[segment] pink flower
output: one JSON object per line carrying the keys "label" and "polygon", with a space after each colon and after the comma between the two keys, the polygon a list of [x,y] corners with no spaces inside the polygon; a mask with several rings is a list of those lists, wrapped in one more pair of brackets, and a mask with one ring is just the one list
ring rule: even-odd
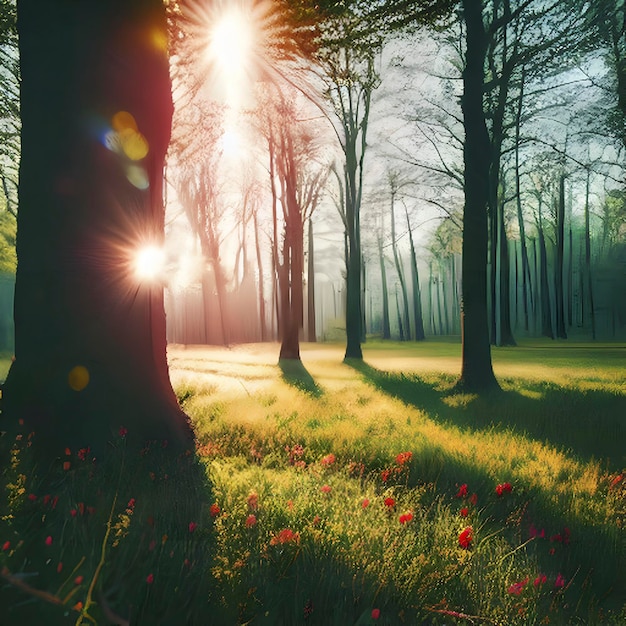
{"label": "pink flower", "polygon": [[76,509],[72,509],[70,510],[70,514],[72,517],[76,517],[77,515],[77,511]]}
{"label": "pink flower", "polygon": [[554,586],[556,588],[561,588],[565,586],[565,580],[563,576],[559,573],[555,581]]}
{"label": "pink flower", "polygon": [[461,517],[467,517],[469,512],[467,507],[463,507],[460,511],[459,513]]}
{"label": "pink flower", "polygon": [[370,500],[366,498],[362,501],[361,505],[363,509],[364,509],[368,507],[370,503]]}
{"label": "pink flower", "polygon": [[534,586],[537,587],[543,584],[547,581],[547,576],[544,574],[539,574],[535,579],[533,582]]}
{"label": "pink flower", "polygon": [[10,541],[6,541],[3,545],[2,547],[2,551],[8,551],[11,545]]}
{"label": "pink flower", "polygon": [[127,508],[132,509],[134,509],[136,503],[136,499],[135,498],[131,498],[128,502],[127,504]]}
{"label": "pink flower", "polygon": [[188,528],[190,533],[193,533],[195,530],[197,526],[197,524],[193,521],[189,523]]}
{"label": "pink flower", "polygon": [[254,493],[250,493],[247,499],[247,503],[248,507],[251,511],[256,511],[258,508],[258,496],[257,494],[253,492]]}
{"label": "pink flower", "polygon": [[462,548],[467,549],[469,548],[473,540],[473,530],[471,526],[468,526],[459,534],[458,541],[459,544]]}
{"label": "pink flower", "polygon": [[254,514],[250,514],[246,519],[245,524],[247,528],[251,528],[257,524],[257,519],[255,515]]}
{"label": "pink flower", "polygon": [[405,524],[413,519],[413,514],[410,512],[400,515],[399,520],[400,524]]}
{"label": "pink flower", "polygon": [[220,513],[220,508],[216,503],[212,503],[210,507],[209,512],[212,518],[213,517],[217,517]]}
{"label": "pink flower", "polygon": [[378,620],[380,616],[380,611],[378,608],[374,608],[371,613],[371,616],[373,620]]}
{"label": "pink flower", "polygon": [[328,485],[326,484],[321,487],[321,491],[326,494],[329,494],[331,491],[331,487]]}
{"label": "pink flower", "polygon": [[336,458],[334,454],[330,453],[323,457],[321,461],[322,465],[329,466],[335,463]]}
{"label": "pink flower", "polygon": [[462,484],[459,488],[457,493],[456,496],[458,498],[462,498],[467,496],[468,491],[467,484]]}
{"label": "pink flower", "polygon": [[146,578],[146,583],[150,585],[154,582],[154,576],[151,572]]}
{"label": "pink flower", "polygon": [[394,507],[395,506],[395,502],[394,498],[390,497],[388,497],[384,499],[384,505],[388,508],[390,509]]}
{"label": "pink flower", "polygon": [[525,579],[519,582],[515,583],[512,584],[508,589],[508,593],[514,595],[520,595],[523,589],[526,585],[528,583],[529,579],[527,576]]}
{"label": "pink flower", "polygon": [[120,426],[118,433],[120,437],[124,438],[128,434],[128,430],[123,426]]}
{"label": "pink flower", "polygon": [[51,546],[53,542],[53,540],[52,536],[47,536],[45,540],[45,545],[47,546]]}

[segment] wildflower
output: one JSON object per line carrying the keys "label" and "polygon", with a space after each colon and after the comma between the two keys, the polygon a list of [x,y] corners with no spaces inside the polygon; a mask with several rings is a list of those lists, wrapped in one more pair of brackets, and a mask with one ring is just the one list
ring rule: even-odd
{"label": "wildflower", "polygon": [[555,548],[550,548],[549,553],[552,557],[556,552]]}
{"label": "wildflower", "polygon": [[78,506],[78,510],[81,516],[84,515],[85,511],[85,507],[84,503],[80,502],[77,506]]}
{"label": "wildflower", "polygon": [[85,460],[87,455],[90,451],[90,447],[85,447],[87,448],[82,448],[78,450],[77,456],[79,460],[83,461]]}
{"label": "wildflower", "polygon": [[471,526],[468,526],[459,534],[458,541],[459,544],[462,548],[467,549],[469,548],[472,542],[473,538],[473,531]]}
{"label": "wildflower", "polygon": [[321,461],[322,465],[329,466],[335,463],[336,458],[334,454],[330,453],[323,457]]}
{"label": "wildflower", "polygon": [[619,474],[612,479],[609,485],[609,490],[611,490],[615,488],[624,478],[624,474]]}
{"label": "wildflower", "polygon": [[254,514],[250,514],[246,519],[245,524],[247,528],[251,528],[257,524],[257,519],[255,515]]}
{"label": "wildflower", "polygon": [[391,472],[389,469],[386,469],[381,472],[381,478],[383,482],[387,482],[390,476]]}
{"label": "wildflower", "polygon": [[120,437],[124,438],[128,434],[128,430],[123,426],[120,426],[118,433]]}
{"label": "wildflower", "polygon": [[47,536],[45,540],[45,543],[47,546],[51,546],[53,542],[53,540],[52,536]]}
{"label": "wildflower", "polygon": [[364,509],[368,507],[370,503],[370,500],[366,498],[362,501],[361,505],[363,509]]}
{"label": "wildflower", "polygon": [[136,503],[136,499],[135,498],[131,498],[128,502],[127,504],[127,508],[130,509],[134,509]]}
{"label": "wildflower", "polygon": [[372,610],[371,615],[372,619],[374,620],[378,620],[380,616],[380,610],[377,608],[376,608]]}
{"label": "wildflower", "polygon": [[32,493],[28,495],[28,499],[33,502],[37,500],[37,496],[34,494]]}
{"label": "wildflower", "polygon": [[81,612],[83,608],[83,603],[80,601],[79,601],[72,607],[74,611]]}
{"label": "wildflower", "polygon": [[326,484],[321,487],[321,491],[326,494],[329,494],[331,491],[331,487],[328,485]]}
{"label": "wildflower", "polygon": [[538,587],[543,584],[547,581],[547,576],[544,574],[540,574],[534,579],[533,583],[535,587]]}
{"label": "wildflower", "polygon": [[66,447],[65,450],[65,455],[67,456],[71,456],[71,451],[69,447]]}
{"label": "wildflower", "polygon": [[193,533],[195,530],[197,526],[197,524],[193,521],[189,523],[188,528],[190,533]]}
{"label": "wildflower", "polygon": [[559,573],[555,581],[554,586],[556,588],[561,588],[565,586],[565,580],[563,576]]}
{"label": "wildflower", "polygon": [[77,513],[77,510],[75,509],[71,509],[70,512],[70,514],[72,517],[76,517]]}
{"label": "wildflower", "polygon": [[399,520],[400,524],[405,524],[413,519],[413,514],[410,512],[400,515]]}
{"label": "wildflower", "polygon": [[412,456],[412,452],[410,451],[406,451],[408,452],[403,452],[398,454],[396,457],[396,463],[399,465],[403,465],[411,460]]}
{"label": "wildflower", "polygon": [[315,515],[312,522],[314,526],[318,526],[319,525],[321,521],[321,517],[319,515]]}
{"label": "wildflower", "polygon": [[394,498],[390,497],[388,497],[384,499],[384,505],[389,509],[393,508],[395,506],[395,502]]}
{"label": "wildflower", "polygon": [[519,582],[515,583],[509,586],[508,593],[514,595],[519,595],[530,579],[527,576],[525,579]]}
{"label": "wildflower", "polygon": [[497,496],[500,497],[505,493],[511,493],[512,489],[512,485],[508,482],[504,483],[498,484],[495,489]]}
{"label": "wildflower", "polygon": [[8,551],[11,545],[10,541],[6,541],[3,545],[2,547],[2,551]]}
{"label": "wildflower", "polygon": [[473,493],[470,497],[468,502],[474,506],[476,506],[478,499],[477,493]]}
{"label": "wildflower", "polygon": [[568,527],[564,527],[562,536],[563,544],[567,546],[570,542],[570,531]]}
{"label": "wildflower", "polygon": [[68,461],[64,461],[63,466],[63,470],[65,471],[69,471],[71,467],[71,463]]}
{"label": "wildflower", "polygon": [[79,585],[83,583],[84,578],[81,574],[74,579],[74,583],[75,585]]}
{"label": "wildflower", "polygon": [[466,485],[465,483],[460,486],[456,495],[457,498],[463,498],[467,496],[468,491],[467,484]]}
{"label": "wildflower", "polygon": [[253,493],[250,493],[247,499],[247,503],[248,507],[251,511],[256,511],[258,508],[258,496],[255,492],[251,492]]}
{"label": "wildflower", "polygon": [[530,538],[545,538],[545,529],[542,528],[539,532],[532,522],[529,529],[529,534]]}
{"label": "wildflower", "polygon": [[44,505],[46,505],[50,502],[51,496],[48,494],[47,494],[43,496],[42,501]]}
{"label": "wildflower", "polygon": [[298,543],[300,536],[298,532],[294,533],[290,528],[285,528],[276,535],[272,537],[270,541],[270,545],[276,545],[289,543],[291,542]]}
{"label": "wildflower", "polygon": [[61,562],[59,562],[56,569],[57,573],[61,573],[61,572],[63,568],[63,563]]}
{"label": "wildflower", "polygon": [[55,509],[58,503],[59,498],[60,497],[56,495],[52,498],[51,503],[51,509]]}
{"label": "wildflower", "polygon": [[310,599],[305,603],[304,610],[304,618],[306,619],[312,614],[313,610],[313,604],[311,600]]}
{"label": "wildflower", "polygon": [[291,511],[293,510],[294,506],[294,504],[292,500],[288,500],[287,503],[287,508]]}
{"label": "wildflower", "polygon": [[211,516],[211,517],[215,517],[219,515],[220,513],[220,507],[215,503],[211,504],[209,511]]}
{"label": "wildflower", "polygon": [[154,576],[151,572],[146,578],[146,583],[150,585],[154,582]]}
{"label": "wildflower", "polygon": [[467,507],[463,507],[460,511],[459,513],[461,517],[467,517],[469,512]]}

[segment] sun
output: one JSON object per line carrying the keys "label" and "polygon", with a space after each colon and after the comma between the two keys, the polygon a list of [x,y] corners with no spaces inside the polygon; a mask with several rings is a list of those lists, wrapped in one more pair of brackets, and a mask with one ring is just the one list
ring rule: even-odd
{"label": "sun", "polygon": [[133,264],[134,276],[140,282],[154,282],[160,279],[163,274],[165,266],[165,254],[163,249],[155,245],[147,245],[138,249],[135,254]]}
{"label": "sun", "polygon": [[242,8],[235,6],[226,10],[217,19],[211,30],[208,51],[209,59],[217,65],[220,71],[226,74],[239,73],[245,70],[250,62],[250,55],[254,46],[254,30],[251,15]]}

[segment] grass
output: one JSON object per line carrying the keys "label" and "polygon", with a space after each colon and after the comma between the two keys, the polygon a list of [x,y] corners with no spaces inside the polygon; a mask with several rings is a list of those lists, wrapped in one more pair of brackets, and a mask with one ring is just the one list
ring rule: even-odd
{"label": "grass", "polygon": [[[0,589],[0,606],[15,623],[46,605],[50,624],[105,622],[107,609],[137,624],[204,624],[209,613],[214,624],[626,624],[626,583],[623,579],[626,511],[624,420],[626,413],[626,346],[528,342],[516,348],[493,349],[494,367],[504,392],[488,399],[452,392],[461,357],[457,343],[396,344],[367,342],[362,363],[342,363],[343,346],[303,344],[301,364],[277,361],[277,345],[253,345],[222,349],[170,348],[171,377],[181,403],[194,421],[198,438],[197,460],[166,460],[157,448],[141,458],[127,453],[120,437],[113,438],[117,459],[102,467],[73,459],[70,470],[57,469],[51,481],[57,492],[42,494],[28,465],[27,434],[12,446],[11,464],[2,479],[9,497],[0,525],[1,567],[29,587],[24,591],[13,582]],[[70,516],[77,502],[93,502],[93,514]],[[45,589],[63,602],[60,606],[36,598],[33,591]],[[471,543],[463,546],[463,531],[471,527]],[[85,610],[91,580],[95,601]],[[44,495],[60,497],[53,511]],[[61,559],[72,572],[54,570]]]}

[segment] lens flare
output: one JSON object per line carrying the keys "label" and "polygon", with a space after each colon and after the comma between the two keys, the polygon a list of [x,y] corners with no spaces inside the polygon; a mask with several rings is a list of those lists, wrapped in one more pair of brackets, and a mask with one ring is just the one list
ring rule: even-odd
{"label": "lens flare", "polygon": [[162,277],[165,265],[165,254],[162,248],[155,245],[148,245],[139,249],[136,254],[134,260],[134,274],[137,280],[141,282],[153,282]]}
{"label": "lens flare", "polygon": [[86,388],[89,383],[90,377],[89,372],[85,366],[79,365],[73,367],[68,374],[68,383],[71,389],[78,392]]}

